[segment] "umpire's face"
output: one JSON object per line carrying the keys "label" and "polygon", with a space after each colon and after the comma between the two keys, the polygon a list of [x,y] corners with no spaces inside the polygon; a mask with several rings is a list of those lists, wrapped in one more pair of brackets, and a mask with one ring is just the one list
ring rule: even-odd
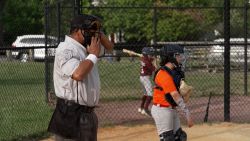
{"label": "umpire's face", "polygon": [[96,30],[85,30],[83,34],[83,40],[84,44],[89,45],[91,44],[91,38],[94,37],[100,38],[100,32]]}

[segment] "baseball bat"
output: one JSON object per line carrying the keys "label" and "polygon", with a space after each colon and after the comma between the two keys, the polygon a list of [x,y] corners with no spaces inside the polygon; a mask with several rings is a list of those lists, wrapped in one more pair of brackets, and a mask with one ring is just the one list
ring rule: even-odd
{"label": "baseball bat", "polygon": [[137,56],[142,57],[143,55],[130,50],[125,49],[121,50],[125,53],[128,53],[129,55],[133,55]]}
{"label": "baseball bat", "polygon": [[208,120],[209,109],[211,97],[212,97],[212,92],[210,92],[210,93],[207,106],[206,111],[205,117],[204,118],[204,122],[207,122]]}

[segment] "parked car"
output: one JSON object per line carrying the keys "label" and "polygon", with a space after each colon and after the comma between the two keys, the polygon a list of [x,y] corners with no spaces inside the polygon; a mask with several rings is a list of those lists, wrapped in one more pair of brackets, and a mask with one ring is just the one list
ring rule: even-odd
{"label": "parked car", "polygon": [[[14,48],[23,47],[21,48],[30,47],[35,47],[33,48],[39,47],[38,49],[28,49],[12,50],[12,52],[11,54],[14,58],[19,59],[24,62],[25,62],[30,59],[38,60],[42,60],[45,59],[45,41],[45,35],[21,35],[23,36],[18,36],[16,40],[12,43],[12,47]],[[57,38],[52,36],[48,36],[47,41],[48,52],[48,56],[54,56],[55,52],[55,48],[52,48],[58,44],[58,42]],[[44,48],[39,48],[42,47],[44,47]]]}
{"label": "parked car", "polygon": [[[239,45],[230,45],[230,62],[234,64],[240,64],[244,63],[244,54],[245,50],[244,47],[246,47],[242,44],[244,44],[244,38],[231,38],[230,40],[230,44],[241,44]],[[210,65],[211,64],[219,64],[224,63],[224,47],[223,42],[224,44],[224,39],[218,39],[214,40],[215,44],[218,43],[218,45],[213,45],[210,50],[208,57]],[[248,47],[247,52],[247,57],[250,58],[250,50]],[[249,64],[250,62],[250,60],[248,59],[247,60]],[[250,41],[250,39],[248,39],[248,44]]]}

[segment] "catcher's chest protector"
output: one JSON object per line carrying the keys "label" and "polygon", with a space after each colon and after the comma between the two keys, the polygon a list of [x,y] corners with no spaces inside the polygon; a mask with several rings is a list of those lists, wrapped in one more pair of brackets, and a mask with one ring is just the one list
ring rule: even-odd
{"label": "catcher's chest protector", "polygon": [[[160,70],[164,70],[165,71],[172,76],[173,80],[175,79],[175,75],[173,74],[172,70],[165,66],[161,67],[155,72],[153,79],[154,81],[155,82],[155,79],[157,74]],[[179,92],[179,89],[178,84],[174,83],[176,87],[176,88]],[[155,85],[157,86],[155,87],[159,87],[157,88],[162,89],[160,86],[155,83]],[[175,82],[175,81],[174,80],[174,82]]]}
{"label": "catcher's chest protector", "polygon": [[[161,91],[163,91],[163,88],[156,83],[155,80],[157,73],[161,70],[165,71],[174,79],[173,73],[172,73],[173,71],[167,67],[165,66],[162,67],[155,72],[154,79],[155,85],[155,89],[157,89]],[[177,103],[175,102],[173,98],[170,94],[171,93],[166,93],[164,96],[165,99],[171,106],[176,107],[177,105]],[[175,81],[174,84],[177,90],[179,91],[177,85]]]}

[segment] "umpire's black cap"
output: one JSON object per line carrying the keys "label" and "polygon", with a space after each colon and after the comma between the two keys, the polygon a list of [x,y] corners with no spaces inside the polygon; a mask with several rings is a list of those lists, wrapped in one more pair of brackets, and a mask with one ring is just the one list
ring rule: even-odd
{"label": "umpire's black cap", "polygon": [[101,27],[101,19],[96,16],[92,15],[82,14],[80,14],[76,16],[71,20],[70,24],[71,28],[71,29],[80,28],[78,29],[88,30],[92,29],[95,30],[99,30]]}

